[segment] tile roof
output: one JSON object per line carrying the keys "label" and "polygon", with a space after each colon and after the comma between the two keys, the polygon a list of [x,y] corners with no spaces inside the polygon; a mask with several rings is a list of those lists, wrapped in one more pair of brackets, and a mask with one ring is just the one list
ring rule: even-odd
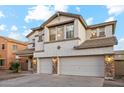
{"label": "tile roof", "polygon": [[76,49],[82,49],[95,48],[103,47],[112,46],[117,44],[117,40],[116,37],[113,36],[113,37],[100,38],[87,40],[83,42],[83,43],[78,46],[74,47]]}
{"label": "tile roof", "polygon": [[34,49],[26,49],[18,51],[15,53],[18,55],[29,55],[29,54],[33,55]]}
{"label": "tile roof", "polygon": [[7,39],[5,40],[9,41],[21,44],[26,45],[27,45],[27,42],[24,42],[17,40],[7,37],[3,36],[0,36],[0,38]]}

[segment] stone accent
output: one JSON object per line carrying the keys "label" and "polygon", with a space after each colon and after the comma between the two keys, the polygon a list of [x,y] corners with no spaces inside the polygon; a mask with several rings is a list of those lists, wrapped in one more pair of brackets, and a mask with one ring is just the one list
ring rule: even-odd
{"label": "stone accent", "polygon": [[109,55],[105,56],[105,79],[113,80],[115,76],[115,64],[113,59],[113,55]]}

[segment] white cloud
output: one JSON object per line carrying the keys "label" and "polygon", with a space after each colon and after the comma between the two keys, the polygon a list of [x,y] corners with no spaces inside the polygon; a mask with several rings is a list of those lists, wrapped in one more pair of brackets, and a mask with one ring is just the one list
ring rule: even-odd
{"label": "white cloud", "polygon": [[9,33],[8,37],[18,40],[22,40],[22,35],[19,33],[15,31],[13,31]]}
{"label": "white cloud", "polygon": [[25,17],[24,21],[25,20],[27,22],[31,21],[32,20],[43,20],[43,21],[47,19],[51,16],[53,16],[51,15],[57,11],[67,11],[68,7],[68,6],[61,5],[49,6],[44,5],[40,6],[38,4],[38,6],[30,8],[29,7],[28,13]]}
{"label": "white cloud", "polygon": [[118,40],[118,45],[117,45],[114,47],[116,51],[117,50],[124,50],[124,38],[122,38]]}
{"label": "white cloud", "polygon": [[124,13],[124,5],[115,5],[113,6],[107,6],[109,16],[110,15],[115,15],[116,16],[122,13]]}
{"label": "white cloud", "polygon": [[24,29],[26,29],[26,26],[23,26]]}
{"label": "white cloud", "polygon": [[105,20],[105,22],[114,21],[114,17],[112,16],[113,17],[109,17],[109,18]]}
{"label": "white cloud", "polygon": [[12,25],[10,29],[10,33],[9,33],[8,37],[18,40],[23,40],[24,37],[23,36],[18,30],[18,27],[16,25]]}
{"label": "white cloud", "polygon": [[68,6],[62,5],[55,5],[54,7],[54,11],[62,11],[67,12],[68,8]]}
{"label": "white cloud", "polygon": [[6,30],[6,25],[1,24],[0,27],[0,31],[2,31]]}
{"label": "white cloud", "polygon": [[14,24],[11,28],[11,31],[17,31],[18,29]]}
{"label": "white cloud", "polygon": [[31,31],[32,33],[32,30],[28,29],[26,30],[22,33],[23,36],[27,36]]}
{"label": "white cloud", "polygon": [[77,12],[80,12],[80,7],[76,7]]}
{"label": "white cloud", "polygon": [[6,17],[5,16],[1,10],[0,13],[0,18],[4,17],[2,18]]}
{"label": "white cloud", "polygon": [[89,17],[91,18],[86,19],[86,23],[89,25],[91,25],[93,22],[93,17]]}

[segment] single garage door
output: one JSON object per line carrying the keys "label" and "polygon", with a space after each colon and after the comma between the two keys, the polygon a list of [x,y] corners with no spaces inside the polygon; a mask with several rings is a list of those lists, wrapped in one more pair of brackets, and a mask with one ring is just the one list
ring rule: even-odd
{"label": "single garage door", "polygon": [[94,56],[96,57],[78,57],[62,58],[60,60],[60,74],[70,75],[74,75],[89,76],[93,76],[104,77],[104,57],[102,56],[96,56],[98,57]]}
{"label": "single garage door", "polygon": [[40,64],[39,68],[40,66],[40,73],[43,73],[52,74],[52,64],[51,59],[47,58],[49,59],[40,59],[39,66]]}

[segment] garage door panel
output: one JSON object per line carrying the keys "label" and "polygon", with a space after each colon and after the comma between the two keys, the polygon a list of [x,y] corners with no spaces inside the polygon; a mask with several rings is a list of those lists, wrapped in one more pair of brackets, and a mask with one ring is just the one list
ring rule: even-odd
{"label": "garage door panel", "polygon": [[40,59],[40,73],[45,73],[52,74],[52,63],[50,59]]}
{"label": "garage door panel", "polygon": [[103,78],[104,74],[104,57],[75,57],[73,58],[61,58],[60,63],[60,74],[72,75],[76,75],[89,76],[99,76],[101,77],[102,76]]}

